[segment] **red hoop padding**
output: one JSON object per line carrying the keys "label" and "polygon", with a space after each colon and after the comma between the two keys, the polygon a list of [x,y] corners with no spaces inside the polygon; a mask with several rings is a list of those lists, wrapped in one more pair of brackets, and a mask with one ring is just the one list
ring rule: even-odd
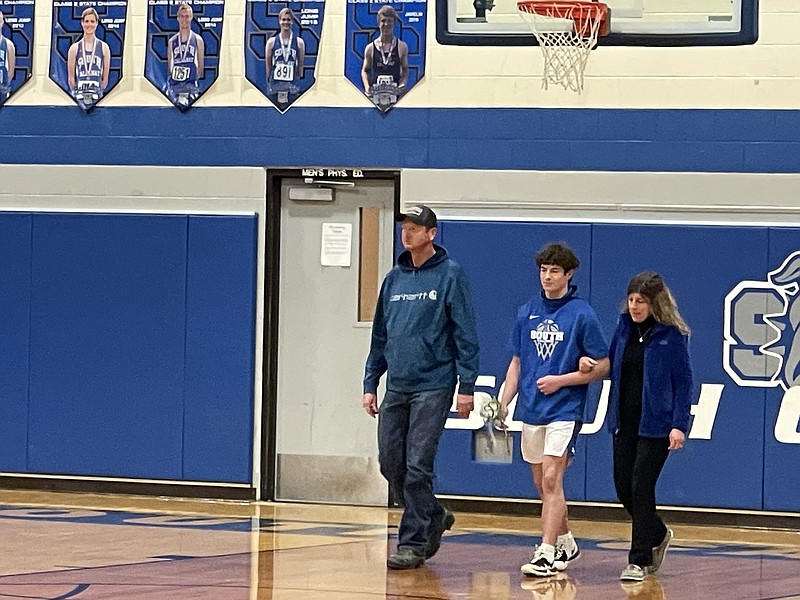
{"label": "red hoop padding", "polygon": [[565,0],[522,0],[517,3],[518,11],[545,17],[568,19],[574,20],[575,26],[575,34],[582,36],[590,36],[592,29],[592,24],[600,19],[600,26],[597,36],[602,37],[608,35],[609,31],[608,6],[600,2],[593,2]]}

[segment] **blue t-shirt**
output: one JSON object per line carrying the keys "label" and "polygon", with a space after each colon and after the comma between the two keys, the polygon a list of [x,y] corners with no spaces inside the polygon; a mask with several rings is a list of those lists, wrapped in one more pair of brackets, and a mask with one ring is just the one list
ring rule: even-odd
{"label": "blue t-shirt", "polygon": [[576,295],[576,286],[571,285],[567,295],[555,300],[549,300],[542,294],[533,298],[518,310],[511,341],[514,355],[520,358],[520,379],[514,419],[532,425],[544,425],[557,421],[573,421],[582,423],[588,385],[564,387],[550,395],[541,394],[535,382],[544,375],[558,375],[577,371],[582,355],[597,359],[608,357],[608,349],[596,313],[585,300]]}

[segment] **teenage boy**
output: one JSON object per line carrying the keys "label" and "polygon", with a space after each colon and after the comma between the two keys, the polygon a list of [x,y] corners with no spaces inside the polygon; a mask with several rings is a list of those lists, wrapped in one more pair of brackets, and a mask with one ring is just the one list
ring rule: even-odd
{"label": "teenage boy", "polygon": [[[514,396],[519,394],[514,413],[514,420],[523,422],[521,447],[524,460],[531,464],[533,480],[542,502],[541,518],[542,542],[535,550],[531,561],[521,566],[522,573],[528,576],[548,577],[565,568],[580,555],[580,551],[569,529],[563,479],[582,422],[588,384],[608,371],[608,349],[596,313],[586,301],[578,296],[572,278],[580,263],[572,249],[561,243],[551,243],[542,248],[536,257],[542,291],[518,309],[512,338],[513,356],[508,368],[501,403],[501,416],[505,415]],[[587,373],[580,373],[579,366],[580,357],[594,359],[597,368]]]}

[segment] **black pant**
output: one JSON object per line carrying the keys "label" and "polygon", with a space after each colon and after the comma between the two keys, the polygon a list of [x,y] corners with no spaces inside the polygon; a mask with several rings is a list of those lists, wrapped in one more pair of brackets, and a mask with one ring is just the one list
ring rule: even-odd
{"label": "black pant", "polygon": [[655,491],[656,483],[669,453],[669,438],[646,438],[620,430],[614,437],[614,479],[617,496],[631,517],[632,521],[632,533],[629,563],[644,567],[652,564],[652,549],[660,544],[666,535],[667,528],[656,512]]}

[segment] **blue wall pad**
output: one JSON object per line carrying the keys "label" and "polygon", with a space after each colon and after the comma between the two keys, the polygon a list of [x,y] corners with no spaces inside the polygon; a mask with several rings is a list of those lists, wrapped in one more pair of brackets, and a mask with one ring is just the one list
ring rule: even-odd
{"label": "blue wall pad", "polygon": [[26,463],[27,429],[28,419],[29,323],[30,319],[31,219],[30,214],[0,213],[0,299],[0,363],[2,370],[0,381],[0,471],[20,471],[25,469]]}
{"label": "blue wall pad", "polygon": [[[792,346],[800,343],[800,333],[797,324],[800,295],[788,296],[785,308],[789,318],[782,335],[784,356],[784,367],[788,367],[789,373],[783,371],[777,374],[777,379],[783,384],[765,390],[767,402],[766,407],[764,441],[764,510],[797,511],[800,494],[800,470],[791,466],[800,464],[800,438],[798,418],[800,411],[787,411],[789,418],[785,428],[793,433],[794,444],[780,443],[776,438],[775,430],[780,409],[785,402],[784,411],[790,405],[784,401],[785,386],[799,385],[798,350],[796,346],[792,352]],[[800,228],[774,229],[769,230],[769,270],[773,270],[782,264],[785,258],[800,249]],[[765,273],[753,273],[752,279],[758,281],[766,281]],[[787,381],[786,376],[790,374],[794,375],[795,381]]]}
{"label": "blue wall pad", "polygon": [[0,214],[0,247],[9,258],[0,266],[6,301],[0,311],[0,328],[13,343],[2,348],[8,367],[0,388],[4,393],[2,450],[3,470],[12,472],[239,483],[250,483],[252,475],[256,240],[256,216],[121,215],[58,213]]}
{"label": "blue wall pad", "polygon": [[[582,262],[575,279],[580,295],[590,298],[591,252],[591,226],[587,224],[561,224],[480,222],[448,222],[440,223],[440,240],[453,258],[463,266],[470,279],[481,347],[480,374],[497,376],[497,388],[481,390],[496,394],[504,378],[512,354],[508,345],[518,307],[540,290],[538,269],[533,258],[541,247],[552,241],[569,240]],[[439,493],[535,498],[537,494],[532,482],[530,469],[519,454],[519,433],[513,434],[514,451],[512,465],[478,462],[472,459],[474,450],[472,431],[445,431],[436,466],[436,488]],[[565,490],[571,499],[585,499],[585,444],[581,441],[576,450],[576,459],[565,475]]]}
{"label": "blue wall pad", "polygon": [[176,479],[182,478],[183,382],[187,216],[155,216],[56,214],[36,214],[33,218],[33,258],[31,340],[31,399],[28,471],[32,472]]}
{"label": "blue wall pad", "polygon": [[187,273],[184,470],[184,477],[189,480],[206,481],[248,482],[252,479],[253,401],[256,267],[257,247],[257,223],[255,217],[190,216],[189,223],[188,268]]}
{"label": "blue wall pad", "polygon": [[[592,303],[603,321],[608,336],[613,332],[630,276],[644,270],[654,270],[662,274],[675,295],[682,314],[692,329],[690,348],[697,384],[730,382],[722,367],[723,321],[721,317],[724,296],[738,283],[741,273],[763,272],[767,262],[767,228],[756,228],[598,224],[593,226],[593,285]],[[711,440],[689,440],[684,449],[670,456],[658,486],[658,501],[663,504],[686,506],[712,506],[738,508],[761,508],[762,450],[764,431],[763,391],[726,385],[716,419]],[[589,470],[586,495],[599,500],[611,500],[615,498],[610,472],[610,436],[605,429],[588,439],[588,462],[607,466]],[[731,467],[721,469],[722,460]]]}
{"label": "blue wall pad", "polygon": [[[479,390],[497,394],[510,357],[505,344],[512,326],[514,308],[539,288],[532,256],[545,241],[564,240],[576,249],[582,263],[575,280],[600,317],[606,336],[611,336],[624,300],[629,277],[645,269],[663,274],[692,330],[690,347],[696,384],[693,403],[698,404],[702,387],[719,391],[719,403],[714,413],[695,407],[685,448],[670,455],[658,486],[658,501],[665,505],[743,509],[795,510],[800,488],[800,475],[791,469],[800,453],[800,402],[790,397],[800,385],[800,355],[796,350],[800,273],[794,265],[800,263],[800,229],[738,226],[481,222],[441,222],[441,241],[463,266],[471,279],[481,344],[481,375],[496,377],[496,386]],[[447,494],[535,498],[528,471],[519,454],[519,433],[515,434],[512,464],[476,463],[472,430],[446,429],[437,458],[436,492]],[[581,436],[576,463],[566,473],[567,496],[572,500],[616,502],[612,473],[611,437],[604,427],[598,432]],[[601,405],[601,394],[590,392],[585,420],[593,423]],[[789,280],[776,281],[772,275],[786,265]],[[766,345],[779,336],[776,349]],[[770,320],[780,323],[771,329]]]}

